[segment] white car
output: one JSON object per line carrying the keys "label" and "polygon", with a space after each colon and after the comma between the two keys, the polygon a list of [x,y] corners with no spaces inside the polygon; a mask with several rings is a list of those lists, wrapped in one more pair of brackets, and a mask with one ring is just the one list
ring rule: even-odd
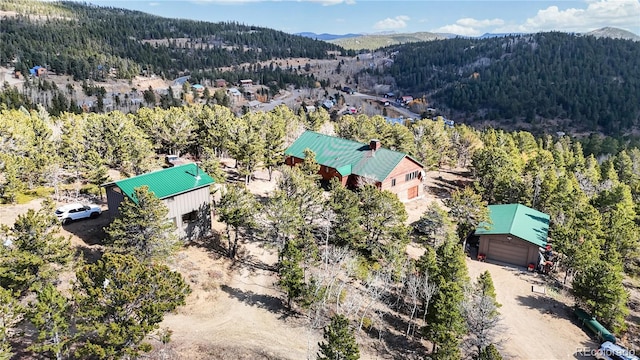
{"label": "white car", "polygon": [[634,351],[625,348],[609,341],[605,341],[595,353],[595,358],[601,360],[640,360],[635,355]]}
{"label": "white car", "polygon": [[99,205],[91,204],[74,203],[62,206],[55,210],[55,214],[62,224],[67,224],[71,222],[71,221],[88,218],[97,218],[101,213],[102,211]]}

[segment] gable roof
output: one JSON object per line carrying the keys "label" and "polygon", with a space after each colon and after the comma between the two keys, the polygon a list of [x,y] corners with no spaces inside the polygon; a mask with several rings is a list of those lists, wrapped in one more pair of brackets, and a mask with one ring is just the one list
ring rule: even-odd
{"label": "gable roof", "polygon": [[315,153],[317,163],[337,170],[343,176],[353,174],[369,178],[382,182],[400,162],[403,158],[408,157],[422,167],[420,163],[406,154],[381,147],[372,154],[369,144],[365,144],[354,141],[322,134],[307,130],[285,151],[285,155],[304,159],[304,150],[308,148]]}
{"label": "gable roof", "polygon": [[135,189],[145,185],[149,187],[149,191],[154,193],[160,199],[162,199],[177,195],[212,184],[214,180],[194,163],[190,163],[152,172],[129,178],[113,182],[128,198],[137,203],[137,199],[135,199]]}
{"label": "gable roof", "polygon": [[475,232],[475,235],[508,234],[516,236],[535,245],[542,247],[546,246],[549,226],[549,215],[543,213],[536,210],[520,204],[504,204],[502,205],[488,205],[489,213],[492,224],[481,223]]}

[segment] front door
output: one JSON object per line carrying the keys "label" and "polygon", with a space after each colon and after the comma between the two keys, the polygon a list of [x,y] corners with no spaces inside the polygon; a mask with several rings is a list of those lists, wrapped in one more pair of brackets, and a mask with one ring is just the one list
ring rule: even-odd
{"label": "front door", "polygon": [[412,199],[417,197],[418,195],[418,186],[415,186],[408,189],[408,199]]}

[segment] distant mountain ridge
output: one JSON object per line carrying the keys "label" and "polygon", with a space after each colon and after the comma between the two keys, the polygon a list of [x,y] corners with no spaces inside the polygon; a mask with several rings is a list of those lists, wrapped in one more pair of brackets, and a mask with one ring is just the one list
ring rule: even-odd
{"label": "distant mountain ridge", "polygon": [[597,29],[583,34],[588,35],[594,36],[599,38],[602,37],[617,39],[631,40],[636,41],[640,41],[640,36],[632,32],[625,30],[617,28],[611,27],[605,27]]}
{"label": "distant mountain ridge", "polygon": [[310,38],[320,40],[327,41],[345,38],[350,38],[354,37],[363,36],[363,34],[359,34],[351,33],[341,35],[335,34],[321,33],[323,34],[317,34],[313,32],[299,32],[301,33],[297,33],[293,34],[296,35]]}
{"label": "distant mountain ridge", "polygon": [[[342,35],[325,33],[319,34],[311,32],[303,32],[293,34],[329,42],[350,50],[374,49],[404,43],[449,39],[458,37],[463,38],[474,38],[483,39],[501,37],[527,35],[527,33],[521,33],[517,32],[509,33],[487,33],[477,36],[466,36],[450,33],[436,33],[426,32],[404,33],[390,33],[360,34],[350,33]],[[640,41],[640,36],[629,31],[613,27],[604,27],[585,33],[581,33],[581,35]]]}
{"label": "distant mountain ridge", "polygon": [[329,41],[330,43],[335,44],[349,50],[374,49],[394,45],[417,42],[447,39],[451,37],[445,35],[428,32],[417,32],[415,33],[403,33],[381,34],[366,34],[354,37],[340,38]]}

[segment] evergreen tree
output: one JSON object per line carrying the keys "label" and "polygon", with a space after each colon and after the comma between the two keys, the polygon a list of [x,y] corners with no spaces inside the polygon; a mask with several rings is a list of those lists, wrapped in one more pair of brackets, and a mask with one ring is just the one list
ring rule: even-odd
{"label": "evergreen tree", "polygon": [[[426,318],[428,323],[424,333],[434,342],[434,356],[441,358],[449,358],[460,357],[459,349],[462,337],[466,332],[466,322],[462,312],[462,304],[465,297],[464,290],[469,282],[464,254],[460,246],[455,241],[447,241],[437,248],[436,255],[437,266],[434,273],[438,291],[430,304]],[[428,262],[424,265],[429,266]]]}
{"label": "evergreen tree", "polygon": [[433,244],[433,246],[437,247],[448,240],[453,240],[455,235],[453,222],[450,217],[448,212],[434,201],[430,203],[425,211],[420,218],[414,225],[415,232],[416,231],[423,236],[420,237],[426,242]]}
{"label": "evergreen tree", "polygon": [[601,322],[610,328],[615,333],[619,333],[626,328],[624,320],[629,311],[627,306],[627,302],[629,295],[622,283],[623,277],[623,271],[621,261],[613,249],[609,253],[605,255],[603,259],[599,259],[595,258],[590,261],[585,268],[580,270],[575,276],[572,284],[574,295],[580,304],[583,304],[589,312]]}
{"label": "evergreen tree", "polygon": [[149,191],[147,186],[142,186],[134,190],[134,200],[127,198],[119,205],[118,215],[114,220],[105,230],[107,237],[105,241],[115,252],[133,254],[142,262],[155,261],[164,261],[176,251],[179,244],[175,231],[175,224],[167,221],[168,209],[161,200],[156,197],[154,193]]}
{"label": "evergreen tree", "polygon": [[300,263],[305,256],[299,248],[296,240],[291,240],[286,243],[279,255],[278,272],[280,277],[278,284],[285,292],[287,296],[287,307],[291,310],[291,302],[303,296],[305,291],[304,270],[301,268]]}
{"label": "evergreen tree", "polygon": [[[255,216],[259,209],[259,205],[254,196],[245,186],[236,184],[227,186],[218,205],[218,210],[220,221],[226,223],[226,234],[229,245],[228,253],[230,258],[235,258],[238,250],[238,241],[242,232],[246,233],[255,227]],[[234,233],[233,240],[231,233],[232,228]]]}
{"label": "evergreen tree", "polygon": [[31,303],[28,312],[28,318],[37,330],[38,334],[36,343],[29,348],[38,353],[48,354],[53,358],[60,360],[64,358],[68,353],[70,340],[71,304],[52,284],[48,284],[41,290],[37,294],[35,303]]}
{"label": "evergreen tree", "polygon": [[310,149],[304,149],[304,158],[303,162],[299,165],[302,173],[313,178],[317,178],[319,177],[318,173],[320,169],[320,165],[317,162],[315,158],[316,154]]}
{"label": "evergreen tree", "polygon": [[150,332],[157,328],[165,313],[172,311],[185,303],[185,298],[191,291],[180,274],[170,270],[166,265],[142,263],[132,256],[107,253],[97,263],[81,266],[76,272],[77,281],[74,288],[74,302],[78,305],[75,314],[77,325],[77,340],[80,344],[75,355],[80,358],[110,358],[135,357],[151,348],[142,342]]}
{"label": "evergreen tree", "polygon": [[496,347],[492,344],[491,344],[484,348],[476,357],[475,355],[474,360],[501,360],[503,359],[500,353]]}
{"label": "evergreen tree", "polygon": [[324,330],[324,342],[319,343],[320,349],[317,358],[319,360],[356,360],[360,358],[358,346],[354,335],[350,327],[348,318],[341,314],[337,314],[332,317],[331,322]]}
{"label": "evergreen tree", "polygon": [[334,213],[335,217],[332,222],[333,243],[338,246],[348,246],[354,249],[362,249],[364,244],[365,234],[361,226],[362,218],[358,195],[352,191],[343,186],[337,178],[331,180],[331,192],[329,201],[329,205]]}
{"label": "evergreen tree", "polygon": [[465,187],[464,189],[455,191],[451,194],[451,198],[447,200],[446,204],[450,209],[449,215],[457,222],[457,231],[459,239],[464,241],[479,224],[490,222],[489,213],[487,202],[483,201],[481,195],[477,194],[471,187]]}
{"label": "evergreen tree", "polygon": [[10,359],[13,355],[9,340],[13,334],[11,329],[21,321],[23,317],[24,309],[10,290],[0,287],[0,359],[4,360],[6,359]]}
{"label": "evergreen tree", "polygon": [[55,276],[54,269],[69,263],[73,254],[69,239],[54,235],[57,229],[57,220],[53,215],[53,203],[45,201],[41,210],[37,211],[29,209],[26,214],[19,215],[12,228],[6,228],[2,229],[3,236],[8,246],[0,246],[0,286],[23,295],[29,290],[35,290],[52,280]]}

